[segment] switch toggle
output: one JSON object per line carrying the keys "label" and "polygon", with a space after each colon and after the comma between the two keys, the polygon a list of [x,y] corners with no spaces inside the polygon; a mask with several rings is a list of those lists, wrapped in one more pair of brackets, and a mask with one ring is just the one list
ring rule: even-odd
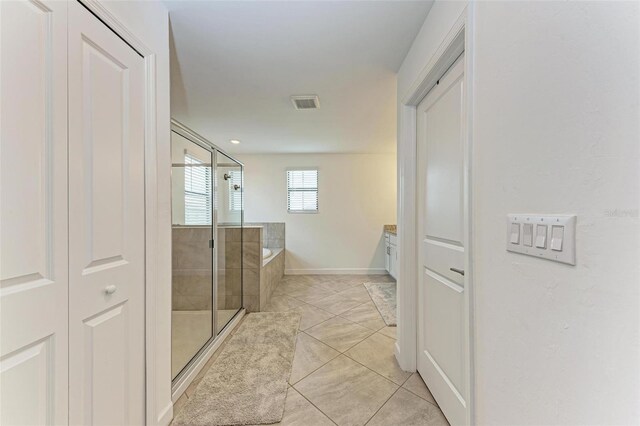
{"label": "switch toggle", "polygon": [[576,228],[577,216],[565,214],[551,215],[546,215],[526,213],[507,214],[506,233],[506,250],[511,252],[571,265],[576,265]]}
{"label": "switch toggle", "polygon": [[533,244],[533,224],[528,223],[524,223],[526,224],[523,224],[523,245],[531,247]]}
{"label": "switch toggle", "polygon": [[547,233],[547,226],[545,225],[537,225],[536,228],[536,247],[539,248],[545,249],[546,247]]}
{"label": "switch toggle", "polygon": [[552,226],[551,237],[551,249],[555,251],[562,251],[563,242],[564,234],[564,226]]}
{"label": "switch toggle", "polygon": [[513,244],[519,244],[520,242],[520,224],[518,223],[513,223],[511,224],[510,237],[510,243]]}

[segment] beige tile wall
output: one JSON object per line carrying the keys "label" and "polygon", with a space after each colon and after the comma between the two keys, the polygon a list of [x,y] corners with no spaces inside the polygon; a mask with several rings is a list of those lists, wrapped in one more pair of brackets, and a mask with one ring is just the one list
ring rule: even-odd
{"label": "beige tile wall", "polygon": [[[264,239],[265,226],[248,226],[243,229],[238,227],[218,227],[217,242],[218,246],[217,309],[236,309],[242,305],[250,312],[257,312],[267,304],[273,291],[284,274],[284,224],[266,224],[272,238],[270,243],[275,254],[265,267],[262,267],[263,260],[262,249],[268,243]],[[173,310],[211,310],[212,300],[211,289],[212,285],[211,252],[209,248],[210,227],[174,227],[173,231],[172,266],[173,266],[172,305]]]}
{"label": "beige tile wall", "polygon": [[210,310],[212,306],[212,252],[209,248],[209,241],[211,237],[211,227],[173,227],[172,232],[172,310]]}
{"label": "beige tile wall", "polygon": [[279,251],[260,271],[260,307],[265,307],[269,302],[273,292],[284,275],[285,259],[285,249],[277,249],[273,248],[274,252]]}

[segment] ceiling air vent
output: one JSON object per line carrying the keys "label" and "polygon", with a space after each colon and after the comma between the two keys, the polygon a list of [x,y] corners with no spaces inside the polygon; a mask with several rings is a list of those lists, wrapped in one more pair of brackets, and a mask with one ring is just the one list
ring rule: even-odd
{"label": "ceiling air vent", "polygon": [[294,106],[298,110],[302,110],[319,109],[319,99],[317,95],[298,95],[296,96],[291,96],[291,100]]}

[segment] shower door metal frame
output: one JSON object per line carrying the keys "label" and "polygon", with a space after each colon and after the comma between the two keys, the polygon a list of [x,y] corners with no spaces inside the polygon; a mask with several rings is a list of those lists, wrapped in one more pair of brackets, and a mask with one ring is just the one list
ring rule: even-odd
{"label": "shower door metal frame", "polygon": [[[236,325],[244,314],[244,304],[243,297],[244,293],[243,268],[240,268],[240,277],[241,287],[240,306],[235,314],[219,332],[217,331],[218,273],[218,213],[216,207],[217,185],[212,185],[213,198],[212,207],[213,212],[211,221],[213,245],[212,249],[212,331],[211,336],[207,341],[193,356],[172,381],[172,398],[174,402],[179,398],[202,368],[215,349],[224,339],[232,327]],[[244,164],[205,138],[176,120],[171,118],[171,131],[185,138],[211,153],[211,160],[212,180],[214,180],[217,172],[218,153],[221,153],[238,164],[243,176]],[[242,208],[240,214],[240,229],[244,228],[244,195],[242,195]],[[241,243],[241,260],[243,255],[243,248]],[[170,340],[173,341],[173,332]],[[244,176],[242,183],[244,186]]]}

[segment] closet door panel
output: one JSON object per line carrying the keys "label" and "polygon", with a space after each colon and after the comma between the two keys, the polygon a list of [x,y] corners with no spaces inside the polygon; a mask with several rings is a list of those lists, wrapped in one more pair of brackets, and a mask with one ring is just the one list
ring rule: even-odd
{"label": "closet door panel", "polygon": [[144,134],[144,83],[145,71],[143,58],[107,27],[76,1],[69,4],[69,163],[70,194],[69,199],[70,233],[70,360],[72,367],[70,374],[70,416],[72,424],[119,425],[144,424]]}
{"label": "closet door panel", "polygon": [[52,1],[1,1],[0,6],[0,94],[0,134],[0,302],[0,424],[65,424],[68,420],[68,337],[67,150],[67,67],[66,59],[67,3]]}

